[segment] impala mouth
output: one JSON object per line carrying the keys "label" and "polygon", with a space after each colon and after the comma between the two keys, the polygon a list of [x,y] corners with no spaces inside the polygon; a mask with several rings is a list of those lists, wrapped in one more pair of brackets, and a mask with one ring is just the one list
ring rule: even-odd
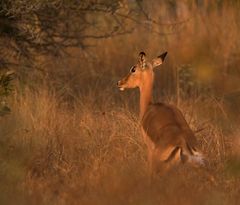
{"label": "impala mouth", "polygon": [[125,88],[122,86],[118,84],[118,87],[120,91],[124,91]]}
{"label": "impala mouth", "polygon": [[124,91],[125,88],[123,86],[121,82],[122,81],[118,81],[117,85],[120,91]]}

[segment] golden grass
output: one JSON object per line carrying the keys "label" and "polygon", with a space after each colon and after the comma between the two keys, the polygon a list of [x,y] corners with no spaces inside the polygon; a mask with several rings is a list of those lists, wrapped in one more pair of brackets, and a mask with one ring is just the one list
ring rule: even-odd
{"label": "golden grass", "polygon": [[[220,129],[212,124],[208,123],[203,131],[197,134],[201,148],[208,159],[211,174],[216,178],[216,183],[211,182],[206,171],[186,166],[177,168],[165,178],[156,179],[153,184],[149,186],[147,174],[146,149],[140,133],[136,113],[126,106],[121,105],[112,98],[103,93],[90,93],[83,99],[77,97],[74,106],[70,107],[53,92],[45,88],[41,88],[37,92],[27,89],[23,92],[16,92],[11,102],[13,113],[1,121],[2,148],[1,155],[1,178],[5,182],[0,186],[3,191],[0,199],[2,203],[14,203],[16,198],[10,198],[16,195],[19,203],[27,204],[153,204],[233,204],[239,202],[239,180],[235,174],[235,168],[227,165],[228,159],[234,147],[222,133]],[[194,130],[204,126],[193,116],[191,108],[182,104],[181,108]],[[93,96],[97,97],[98,103],[94,100]]]}

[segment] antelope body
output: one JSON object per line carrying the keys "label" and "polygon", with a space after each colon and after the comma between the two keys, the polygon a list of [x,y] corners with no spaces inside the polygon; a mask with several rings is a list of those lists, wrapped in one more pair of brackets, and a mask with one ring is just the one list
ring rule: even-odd
{"label": "antelope body", "polygon": [[152,91],[154,79],[154,68],[162,64],[168,52],[166,52],[149,62],[146,61],[146,56],[144,52],[140,52],[138,63],[132,67],[128,75],[118,82],[118,86],[121,91],[127,88],[133,88],[138,87],[140,91],[140,116],[141,128],[144,140],[148,148],[148,161],[151,174],[159,172],[164,174],[172,165],[180,163],[189,162],[192,164],[203,164],[203,157],[196,149],[197,141],[193,133],[180,110],[176,107],[169,104],[161,103],[152,103]]}

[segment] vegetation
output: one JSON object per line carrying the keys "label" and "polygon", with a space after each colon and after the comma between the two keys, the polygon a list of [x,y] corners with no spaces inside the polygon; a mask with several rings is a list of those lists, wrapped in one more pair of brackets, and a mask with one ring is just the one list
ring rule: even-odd
{"label": "vegetation", "polygon": [[[0,204],[152,204],[240,204],[240,175],[239,102],[240,80],[239,62],[240,50],[239,1],[222,0],[218,1],[152,1],[75,1],[53,0],[49,1],[21,0],[3,0],[0,4],[0,65],[1,69],[0,88],[0,100],[7,110],[8,115],[0,115]],[[177,168],[164,178],[159,178],[152,184],[148,184],[147,173],[146,148],[140,133],[138,121],[138,93],[133,91],[119,92],[116,87],[116,82],[125,74],[136,61],[138,53],[143,50],[147,53],[147,57],[152,58],[166,50],[169,52],[166,62],[156,74],[156,84],[154,90],[154,101],[165,101],[177,105],[181,109],[199,141],[199,146],[208,160],[209,167],[208,171],[185,166]],[[209,173],[214,176],[215,180],[209,180]]]}
{"label": "vegetation", "polygon": [[0,110],[0,116],[3,116],[9,113],[10,112],[10,108],[6,106],[5,98],[11,93],[12,89],[12,88],[11,84],[10,84],[13,79],[13,72],[6,72],[0,76],[0,101],[1,105]]}

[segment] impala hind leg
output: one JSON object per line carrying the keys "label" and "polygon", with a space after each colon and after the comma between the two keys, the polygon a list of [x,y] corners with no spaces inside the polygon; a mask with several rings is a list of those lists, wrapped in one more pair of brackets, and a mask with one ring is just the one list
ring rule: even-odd
{"label": "impala hind leg", "polygon": [[153,173],[153,152],[154,151],[150,150],[148,152],[148,174],[151,176]]}
{"label": "impala hind leg", "polygon": [[152,167],[153,169],[151,177],[151,184],[152,184],[160,179],[163,179],[167,177],[170,172],[171,172],[173,167],[172,164],[169,163],[165,161],[160,161],[158,158],[154,158],[153,156],[153,164],[152,162],[153,166]]}
{"label": "impala hind leg", "polygon": [[180,160],[180,149],[177,147],[169,147],[165,149],[160,149],[158,148],[153,151],[152,156],[152,161],[151,159],[152,167],[152,178],[156,177],[154,176],[158,176],[162,177],[166,175],[175,165],[179,164]]}

